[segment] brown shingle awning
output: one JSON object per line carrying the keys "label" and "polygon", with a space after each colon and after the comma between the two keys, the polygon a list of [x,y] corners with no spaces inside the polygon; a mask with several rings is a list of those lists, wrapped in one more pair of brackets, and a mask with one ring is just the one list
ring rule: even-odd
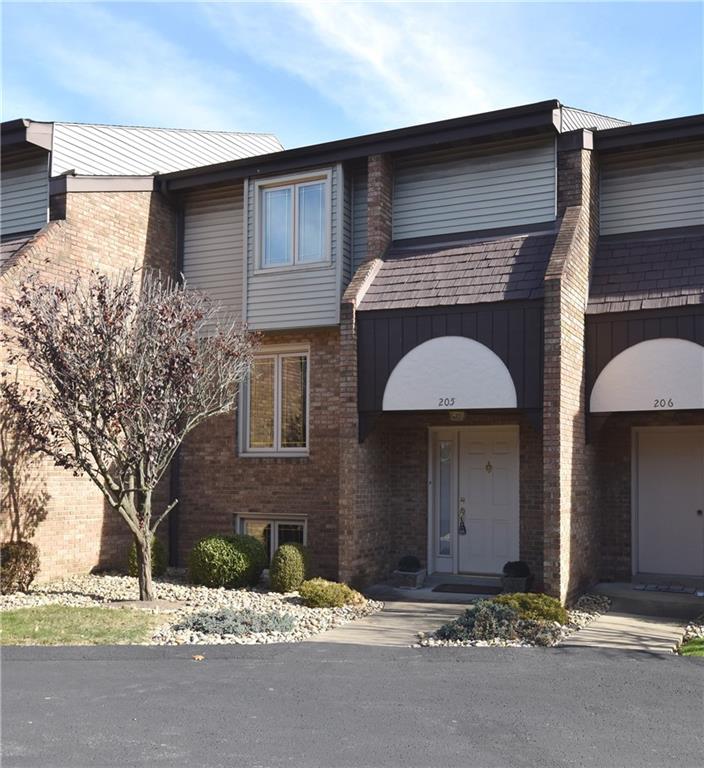
{"label": "brown shingle awning", "polygon": [[704,226],[685,231],[665,230],[624,238],[623,236],[603,238],[599,242],[594,264],[587,313],[593,314],[666,308],[704,303]]}
{"label": "brown shingle awning", "polygon": [[359,310],[381,310],[418,307],[463,305],[512,300],[526,300],[542,298],[544,273],[555,241],[555,231],[529,233],[470,239],[450,243],[436,239],[413,245],[400,241],[392,245],[380,269],[362,301]]}

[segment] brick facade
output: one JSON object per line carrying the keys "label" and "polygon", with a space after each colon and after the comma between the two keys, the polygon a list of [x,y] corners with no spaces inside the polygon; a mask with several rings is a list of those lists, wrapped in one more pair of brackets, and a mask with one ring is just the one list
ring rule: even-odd
{"label": "brick facade", "polygon": [[559,232],[545,276],[544,314],[544,394],[543,427],[544,543],[544,582],[546,591],[565,601],[597,578],[599,522],[595,489],[596,479],[593,447],[586,444],[585,359],[585,312],[588,296],[591,265],[598,235],[598,175],[594,156],[590,150],[582,148],[558,153],[558,198]]}
{"label": "brick facade", "polygon": [[[176,247],[176,222],[174,212],[158,194],[147,192],[73,193],[52,200],[52,215],[65,217],[53,220],[4,265],[1,278],[3,291],[11,289],[12,283],[24,268],[38,270],[44,279],[60,282],[76,272],[97,268],[104,271],[146,265],[172,274]],[[45,459],[26,457],[23,471],[16,472],[15,480],[22,498],[19,524],[26,529],[28,516],[37,518],[28,528],[36,528],[32,540],[39,546],[42,580],[98,568],[123,566],[131,539],[127,527],[114,511],[104,504],[103,496],[87,478],[76,477]],[[18,522],[11,499],[11,490],[6,474],[3,478],[1,539],[6,540]],[[12,436],[3,429],[4,453],[12,444]],[[28,371],[18,370],[19,379],[29,381]]]}
{"label": "brick facade", "polygon": [[272,345],[292,345],[310,349],[309,455],[305,457],[255,457],[238,455],[237,413],[215,417],[192,432],[182,446],[180,456],[178,521],[179,561],[185,565],[189,551],[198,539],[212,533],[233,534],[234,516],[251,514],[276,516],[285,513],[307,517],[308,537],[316,572],[334,579],[338,571],[338,536],[340,420],[338,412],[340,339],[337,327],[303,332],[263,333],[261,351]]}

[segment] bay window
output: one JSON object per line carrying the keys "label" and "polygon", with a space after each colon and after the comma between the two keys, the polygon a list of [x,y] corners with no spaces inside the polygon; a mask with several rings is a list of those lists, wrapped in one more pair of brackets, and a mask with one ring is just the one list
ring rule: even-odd
{"label": "bay window", "polygon": [[258,265],[259,269],[267,269],[319,263],[329,261],[330,183],[329,172],[319,175],[272,181],[259,181],[256,186]]}
{"label": "bay window", "polygon": [[276,353],[262,354],[255,357],[243,394],[241,445],[243,454],[308,454],[308,402],[309,396],[308,353],[299,351],[285,351]]}

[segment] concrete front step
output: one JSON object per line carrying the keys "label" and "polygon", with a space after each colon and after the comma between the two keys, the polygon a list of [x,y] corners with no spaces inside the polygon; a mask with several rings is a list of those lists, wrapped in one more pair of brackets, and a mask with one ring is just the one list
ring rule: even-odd
{"label": "concrete front step", "polygon": [[659,592],[636,589],[633,583],[605,583],[597,584],[590,592],[608,596],[612,601],[610,614],[616,613],[682,620],[686,622],[704,613],[704,597],[699,597],[695,595],[671,592]]}

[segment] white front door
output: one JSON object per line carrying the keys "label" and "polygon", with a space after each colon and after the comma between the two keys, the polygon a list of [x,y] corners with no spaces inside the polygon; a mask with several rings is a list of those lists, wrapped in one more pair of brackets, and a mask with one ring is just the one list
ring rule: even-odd
{"label": "white front door", "polygon": [[691,576],[704,576],[704,429],[700,428],[642,428],[634,431],[634,571],[638,573]]}
{"label": "white front door", "polygon": [[431,572],[499,574],[505,562],[519,558],[519,432],[517,426],[443,428],[432,431],[430,441],[432,456],[429,492],[430,509],[428,534],[429,550],[428,562]]}
{"label": "white front door", "polygon": [[458,567],[460,572],[481,573],[500,573],[505,562],[519,558],[519,482],[518,427],[500,427],[478,428],[470,427],[460,433],[458,532]]}

